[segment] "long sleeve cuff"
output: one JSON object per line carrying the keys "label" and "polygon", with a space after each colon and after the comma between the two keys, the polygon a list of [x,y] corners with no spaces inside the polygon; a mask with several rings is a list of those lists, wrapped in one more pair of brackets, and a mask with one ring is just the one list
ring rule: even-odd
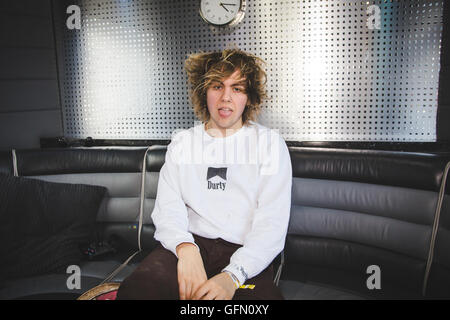
{"label": "long sleeve cuff", "polygon": [[164,248],[170,251],[178,258],[178,256],[176,252],[176,248],[179,244],[184,243],[191,243],[195,245],[199,251],[201,251],[200,250],[197,244],[196,244],[192,235],[183,238],[181,237],[174,239],[170,241],[163,241],[159,239],[156,236],[155,238],[160,241],[160,242]]}
{"label": "long sleeve cuff", "polygon": [[248,278],[248,276],[242,266],[239,266],[235,264],[232,263],[230,264],[222,270],[222,272],[227,271],[232,273],[238,280],[241,286],[242,285],[246,282],[246,281]]}
{"label": "long sleeve cuff", "polygon": [[180,242],[176,247],[175,245],[175,249],[174,249],[176,257],[179,258],[177,254],[176,253],[176,248],[179,244],[184,243],[190,243],[196,246],[197,249],[200,253],[200,250],[198,246],[195,242],[187,241],[184,241]]}

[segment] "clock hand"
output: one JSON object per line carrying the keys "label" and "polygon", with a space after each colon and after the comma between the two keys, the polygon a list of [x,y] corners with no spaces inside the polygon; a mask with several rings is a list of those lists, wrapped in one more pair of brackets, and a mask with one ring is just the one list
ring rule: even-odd
{"label": "clock hand", "polygon": [[220,7],[221,6],[228,12],[230,11],[225,7],[223,3],[220,3]]}
{"label": "clock hand", "polygon": [[221,5],[227,5],[236,6],[236,4],[228,3],[221,3]]}

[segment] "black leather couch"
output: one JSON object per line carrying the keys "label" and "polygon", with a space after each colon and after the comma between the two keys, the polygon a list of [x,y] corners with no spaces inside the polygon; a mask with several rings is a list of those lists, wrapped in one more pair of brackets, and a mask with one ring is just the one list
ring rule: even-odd
{"label": "black leather couch", "polygon": [[[276,261],[283,264],[279,285],[286,299],[406,299],[450,298],[450,204],[449,191],[441,192],[445,168],[450,157],[436,154],[380,151],[290,147],[293,170],[292,204],[290,223],[284,252]],[[10,280],[0,286],[0,299],[45,298],[72,299],[99,283],[138,248],[138,227],[143,161],[146,148],[116,147],[112,148],[92,148],[17,150],[0,151],[0,172],[56,182],[81,183],[106,186],[108,190],[97,217],[99,239],[113,243],[119,252],[91,261],[80,261],[81,273],[81,289],[68,290],[66,283],[69,274],[47,274],[33,277]],[[141,242],[143,250],[113,280],[118,281],[126,277],[156,244],[153,238],[154,228],[150,217],[157,189],[158,173],[164,162],[166,146],[152,146],[146,156],[145,193]],[[377,275],[381,289],[368,289],[368,283]],[[375,274],[369,266],[377,266],[379,273]]]}

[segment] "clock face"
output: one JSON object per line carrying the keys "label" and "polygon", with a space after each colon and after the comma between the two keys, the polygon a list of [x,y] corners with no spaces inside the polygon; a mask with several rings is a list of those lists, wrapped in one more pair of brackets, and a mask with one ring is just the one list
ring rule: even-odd
{"label": "clock face", "polygon": [[210,23],[214,25],[226,25],[236,21],[236,17],[237,18],[242,15],[241,0],[201,0],[200,7],[200,13],[203,19]]}

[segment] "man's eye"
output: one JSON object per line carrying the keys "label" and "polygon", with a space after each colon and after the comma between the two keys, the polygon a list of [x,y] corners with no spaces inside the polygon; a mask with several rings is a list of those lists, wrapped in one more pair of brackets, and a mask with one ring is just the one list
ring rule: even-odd
{"label": "man's eye", "polygon": [[219,85],[214,85],[213,88],[217,90],[222,88],[221,87],[220,85]]}
{"label": "man's eye", "polygon": [[237,87],[236,87],[233,89],[237,92],[242,92],[243,90],[243,88]]}

